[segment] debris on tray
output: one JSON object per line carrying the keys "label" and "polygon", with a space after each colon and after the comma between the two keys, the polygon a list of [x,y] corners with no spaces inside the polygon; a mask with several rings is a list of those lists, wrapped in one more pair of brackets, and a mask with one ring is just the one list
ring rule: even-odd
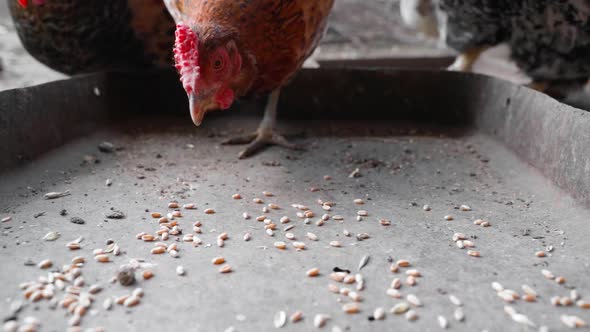
{"label": "debris on tray", "polygon": [[100,152],[107,153],[113,153],[115,150],[115,145],[107,141],[103,141],[98,145],[98,149]]}
{"label": "debris on tray", "polygon": [[60,234],[59,232],[55,232],[51,231],[53,232],[48,232],[43,238],[44,241],[54,241],[60,238]]}
{"label": "debris on tray", "polygon": [[71,223],[77,224],[81,225],[86,223],[85,220],[79,217],[71,217],[70,220]]}
{"label": "debris on tray", "polygon": [[111,219],[123,219],[126,217],[125,213],[122,212],[117,210],[114,210],[106,214],[106,218]]}

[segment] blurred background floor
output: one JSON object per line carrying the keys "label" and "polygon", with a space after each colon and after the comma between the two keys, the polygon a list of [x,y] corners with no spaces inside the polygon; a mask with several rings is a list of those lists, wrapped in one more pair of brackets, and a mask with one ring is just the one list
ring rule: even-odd
{"label": "blurred background floor", "polygon": [[[436,41],[423,38],[403,25],[399,12],[399,0],[337,0],[330,21],[330,25],[327,34],[314,58],[323,66],[354,60],[359,64],[377,65],[378,63],[403,67],[444,67],[450,60],[453,54],[451,51],[437,48]],[[24,50],[16,33],[5,1],[0,1],[0,56],[2,64],[0,75],[0,90],[28,86],[64,78],[65,76],[46,67],[38,62]],[[507,48],[499,47],[485,53],[475,67],[476,72],[489,74],[520,83],[527,81],[507,59]]]}

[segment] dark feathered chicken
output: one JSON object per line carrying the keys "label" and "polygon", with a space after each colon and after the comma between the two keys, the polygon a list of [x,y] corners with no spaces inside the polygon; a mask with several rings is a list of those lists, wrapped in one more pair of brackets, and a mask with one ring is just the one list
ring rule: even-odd
{"label": "dark feathered chicken", "polygon": [[228,109],[235,99],[249,92],[260,94],[270,93],[265,116],[257,132],[228,142],[236,144],[251,143],[240,157],[246,157],[268,144],[276,144],[291,148],[295,147],[275,132],[277,103],[280,89],[291,79],[318,44],[327,23],[327,18],[333,4],[332,0],[167,0],[166,4],[177,23],[175,54],[175,61],[190,102],[191,117],[196,125],[200,124],[206,112],[219,109]]}
{"label": "dark feathered chicken", "polygon": [[98,1],[56,0],[7,0],[19,36],[26,50],[38,60],[51,68],[66,74],[71,74],[116,68],[142,67],[172,64],[172,54],[171,50],[174,40],[174,23],[161,0],[102,0]]}
{"label": "dark feathered chicken", "polygon": [[436,22],[441,41],[461,53],[451,68],[459,70],[470,70],[473,63],[485,49],[505,42],[510,46],[512,58],[520,68],[536,82],[548,82],[568,80],[577,81],[585,81],[590,75],[590,0],[402,0],[401,4],[406,22],[417,27],[432,26],[425,22]]}

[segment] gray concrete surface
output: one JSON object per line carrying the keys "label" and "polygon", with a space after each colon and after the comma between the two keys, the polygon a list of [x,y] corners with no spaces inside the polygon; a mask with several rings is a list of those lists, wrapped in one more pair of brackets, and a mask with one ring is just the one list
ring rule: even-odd
{"label": "gray concrete surface", "polygon": [[[90,260],[82,269],[87,284],[99,283],[106,287],[81,323],[84,328],[102,326],[108,331],[150,331],[173,330],[212,331],[273,331],[273,315],[278,311],[304,311],[304,321],[284,327],[289,331],[312,330],[313,315],[324,312],[332,317],[324,330],[337,326],[349,331],[392,330],[436,331],[436,315],[448,317],[452,331],[533,331],[511,320],[490,285],[493,280],[521,293],[521,284],[528,284],[539,293],[538,303],[515,302],[516,311],[526,314],[536,325],[547,325],[553,331],[565,330],[558,317],[562,314],[575,314],[590,322],[589,312],[578,308],[557,308],[548,303],[551,295],[567,296],[574,287],[586,300],[590,291],[588,212],[503,147],[481,134],[381,137],[377,136],[314,137],[315,125],[308,126],[307,135],[296,140],[311,147],[307,152],[291,152],[273,147],[257,157],[239,162],[235,157],[240,148],[216,145],[223,137],[255,127],[257,119],[237,116],[210,119],[203,130],[195,131],[185,118],[143,118],[75,141],[22,168],[0,177],[0,216],[12,216],[13,220],[2,224],[0,268],[2,312],[7,314],[10,301],[23,299],[18,284],[44,275],[48,272],[22,264],[28,259],[38,262],[49,257],[58,268],[80,254]],[[152,244],[135,240],[135,233],[157,231],[157,223],[147,211],[165,211],[170,200],[196,203],[199,209],[185,212],[178,220],[185,233],[190,233],[194,220],[203,222],[202,241],[213,246],[196,248],[180,242],[180,258],[149,255]],[[405,279],[405,268],[398,275],[389,272],[389,259],[408,259],[423,275],[415,287],[402,286],[401,294],[415,293],[425,305],[417,309],[420,319],[412,323],[388,313],[384,322],[366,319],[378,305],[388,310],[398,301],[384,294],[394,276]],[[140,306],[128,309],[118,306],[109,312],[101,308],[104,299],[129,293],[132,289],[108,283],[118,266],[138,257],[154,265],[155,278],[137,284],[146,291]],[[355,271],[362,255],[371,255],[371,262],[361,271],[367,282],[359,315],[345,315],[338,300],[350,301],[327,290],[329,272],[336,266]],[[261,216],[262,205],[252,203],[254,196],[282,207],[267,214],[275,222],[284,215],[291,217],[297,239],[307,243],[306,251],[274,249],[274,241],[286,241],[281,223],[274,237],[265,235],[262,222],[241,219],[242,211]],[[46,301],[29,304],[17,317],[34,316],[42,320],[42,331],[64,331],[68,317],[63,309],[50,310]],[[321,227],[304,224],[290,204],[307,204],[318,216],[324,212],[315,200],[335,201],[331,215],[342,214],[344,222],[329,220]],[[123,254],[105,265],[92,261],[92,249],[105,247],[105,240],[112,239],[122,247]],[[473,259],[451,241],[454,232],[467,233],[483,256]],[[455,322],[448,294],[455,294],[464,302],[465,322]],[[214,256],[223,256],[235,271],[223,276],[211,262]],[[113,154],[99,153],[96,146],[105,139],[123,149]],[[564,287],[542,277],[541,268],[567,278]],[[361,242],[343,235],[343,229],[371,234],[371,238]],[[70,190],[72,195],[54,200],[43,200],[44,192]],[[70,252],[64,244],[83,235],[82,250]],[[128,215],[124,220],[106,220],[104,216],[113,208]],[[224,248],[215,247],[215,237],[222,231],[230,235]],[[317,128],[351,128],[353,124],[342,122],[326,122]],[[61,237],[53,243],[40,240],[49,231],[60,231]],[[533,253],[553,245],[554,249],[547,258],[536,258]],[[305,277],[306,270],[319,266],[322,274],[316,278]],[[493,226],[485,228],[472,224],[478,218],[488,219]],[[89,165],[82,162],[85,155],[95,155],[101,162]],[[366,209],[370,216],[356,222],[355,216],[358,209]],[[302,122],[282,123],[288,132],[301,127]],[[174,271],[177,265],[184,265],[188,274],[180,278]],[[86,219],[84,226],[68,222],[72,215]],[[305,238],[306,232],[314,232],[320,238],[316,243]],[[334,239],[342,242],[343,248],[332,248],[327,244]],[[465,203],[474,210],[462,213],[455,208]],[[359,167],[361,178],[348,178],[351,171]],[[353,198],[363,198],[367,203],[360,207],[352,203]],[[379,218],[391,219],[392,226],[380,226]],[[245,231],[253,234],[250,243],[241,240]],[[263,189],[275,193],[273,198],[261,197]],[[215,208],[216,215],[204,215],[204,208]],[[244,200],[232,200],[231,194],[240,192]],[[423,204],[431,205],[432,211],[422,211]],[[107,178],[113,179],[112,187],[104,186]],[[453,221],[443,220],[444,215],[454,215]],[[60,216],[61,209],[67,209],[68,217]],[[332,175],[332,181],[323,180],[323,175]],[[322,189],[311,193],[310,186]]]}

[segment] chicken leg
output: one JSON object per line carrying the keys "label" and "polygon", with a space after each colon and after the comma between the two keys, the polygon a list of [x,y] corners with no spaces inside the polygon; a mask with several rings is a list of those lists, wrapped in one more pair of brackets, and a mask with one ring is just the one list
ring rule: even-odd
{"label": "chicken leg", "polygon": [[472,70],[473,65],[484,51],[485,51],[490,47],[486,46],[482,46],[480,47],[472,48],[463,52],[458,55],[452,65],[448,66],[448,70],[452,71],[469,72]]}
{"label": "chicken leg", "polygon": [[263,118],[256,132],[242,136],[231,138],[223,142],[222,144],[226,145],[249,144],[239,155],[239,159],[243,159],[251,156],[258,152],[268,145],[276,145],[295,150],[302,150],[303,148],[295,144],[290,143],[281,135],[276,132],[277,116],[277,106],[281,89],[276,89],[269,95]]}

